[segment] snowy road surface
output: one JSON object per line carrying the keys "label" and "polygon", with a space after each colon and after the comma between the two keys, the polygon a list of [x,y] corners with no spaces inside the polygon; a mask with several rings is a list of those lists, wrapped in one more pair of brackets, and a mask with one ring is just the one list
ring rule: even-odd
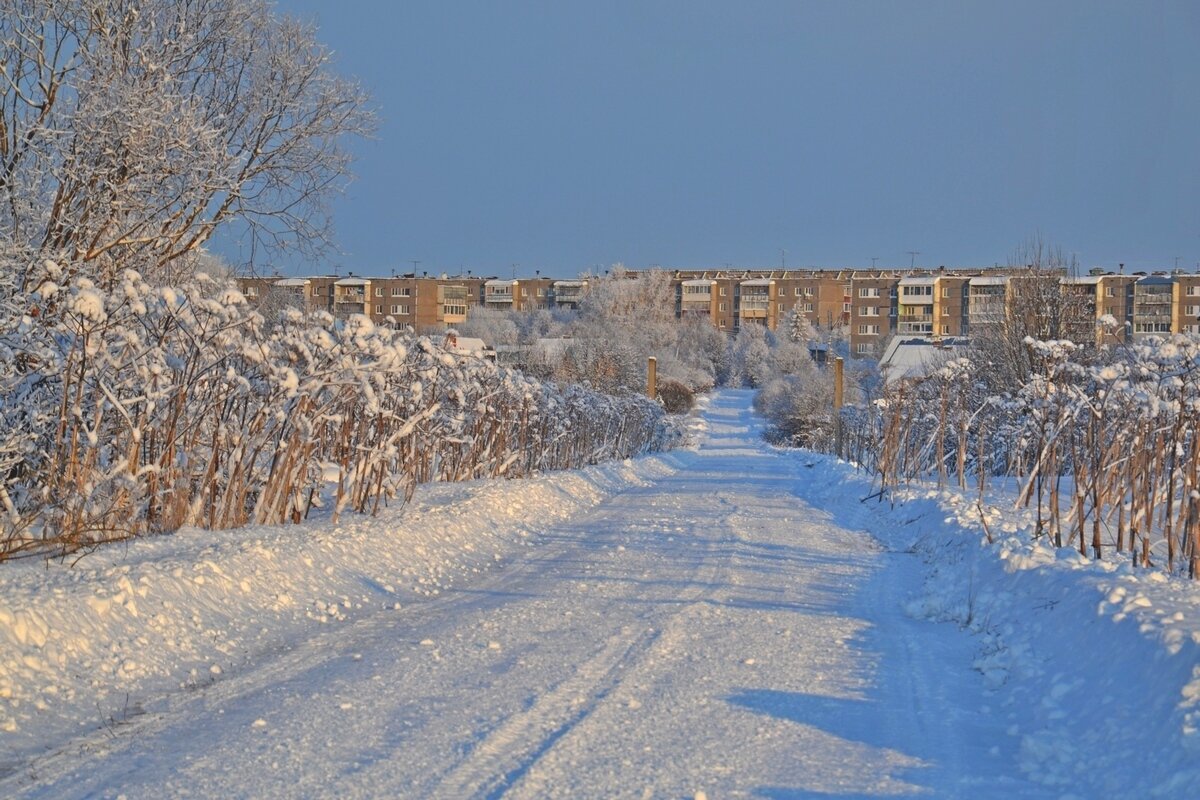
{"label": "snowy road surface", "polygon": [[886,552],[856,524],[872,507],[851,501],[827,509],[806,503],[806,462],[763,446],[746,392],[720,393],[704,414],[708,429],[699,449],[682,457],[683,468],[648,485],[617,494],[583,515],[540,532],[530,557],[400,612],[374,613],[319,635],[199,691],[180,695],[163,710],[96,734],[70,751],[46,758],[14,789],[32,797],[434,797],[438,798],[645,797],[872,797],[930,793],[939,797],[1040,797],[1043,791],[1019,778],[1012,746],[971,663],[977,644],[955,627],[909,619],[900,607],[921,581],[922,566],[911,554]]}

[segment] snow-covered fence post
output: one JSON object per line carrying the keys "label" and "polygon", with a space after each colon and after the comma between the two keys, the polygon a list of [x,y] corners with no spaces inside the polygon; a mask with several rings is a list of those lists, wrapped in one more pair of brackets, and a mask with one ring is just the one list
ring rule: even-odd
{"label": "snow-covered fence post", "polygon": [[647,395],[650,400],[655,400],[657,396],[657,362],[656,357],[650,356],[648,359],[647,382]]}

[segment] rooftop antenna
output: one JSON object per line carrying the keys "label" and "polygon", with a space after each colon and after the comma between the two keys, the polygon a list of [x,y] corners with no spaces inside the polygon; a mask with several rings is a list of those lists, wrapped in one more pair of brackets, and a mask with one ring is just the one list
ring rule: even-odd
{"label": "rooftop antenna", "polygon": [[413,272],[414,278],[417,271],[417,268],[420,263],[423,263],[419,260],[414,259],[409,261],[413,266],[412,274]]}
{"label": "rooftop antenna", "polygon": [[780,249],[781,257],[781,269],[786,269],[786,249]]}
{"label": "rooftop antenna", "polygon": [[876,262],[879,260],[878,257],[871,257],[872,266],[872,270],[876,269]]}
{"label": "rooftop antenna", "polygon": [[514,263],[511,265],[512,269],[512,277],[514,281],[516,278],[517,269],[519,265],[518,263]]}
{"label": "rooftop antenna", "polygon": [[915,256],[921,254],[921,251],[906,251],[910,256],[910,269],[915,268]]}

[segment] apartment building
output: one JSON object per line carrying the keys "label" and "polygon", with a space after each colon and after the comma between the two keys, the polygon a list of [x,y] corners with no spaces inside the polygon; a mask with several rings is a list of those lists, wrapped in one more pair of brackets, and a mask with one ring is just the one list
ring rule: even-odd
{"label": "apartment building", "polygon": [[298,278],[258,277],[238,278],[239,287],[249,302],[256,306],[266,306],[272,303],[300,308],[307,312],[322,310],[333,311],[333,286],[338,276],[311,276]]}
{"label": "apartment building", "polygon": [[271,297],[279,298],[282,305],[290,305],[308,311],[327,310],[343,320],[353,314],[364,314],[377,324],[386,325],[409,326],[418,331],[443,330],[466,321],[469,307],[478,305],[482,300],[484,280],[479,278],[415,277],[411,275],[383,277],[362,277],[352,275],[287,278],[240,278],[239,284],[247,300],[265,305]]}
{"label": "apartment building", "polygon": [[1173,330],[1182,333],[1200,334],[1200,274],[1189,274],[1177,273],[1175,277]]}
{"label": "apartment building", "polygon": [[901,279],[897,274],[865,273],[851,277],[851,313],[849,325],[850,346],[852,355],[858,357],[879,356],[889,337],[896,333],[899,302],[899,286]]}
{"label": "apartment building", "polygon": [[1132,340],[1137,341],[1153,336],[1166,336],[1172,333],[1175,282],[1167,275],[1152,275],[1139,278],[1133,285]]}
{"label": "apartment building", "polygon": [[578,309],[589,289],[589,281],[585,279],[579,280],[554,280],[551,285],[551,300],[553,308],[566,309]]}
{"label": "apartment building", "polygon": [[687,270],[673,273],[676,317],[701,315],[719,329],[734,333],[744,324],[761,324],[775,331],[787,313],[794,310],[805,315],[814,326],[828,327],[849,322],[851,307],[849,300],[850,272],[827,272],[775,270]]}
{"label": "apartment building", "polygon": [[555,280],[548,278],[535,278],[533,279],[491,279],[484,282],[483,304],[488,307],[504,310],[521,311],[531,311],[552,308],[553,287]]}

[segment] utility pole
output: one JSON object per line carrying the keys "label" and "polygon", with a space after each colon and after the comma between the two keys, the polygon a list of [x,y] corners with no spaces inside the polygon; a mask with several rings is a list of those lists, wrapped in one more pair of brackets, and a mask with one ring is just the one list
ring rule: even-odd
{"label": "utility pole", "polygon": [[841,414],[844,398],[844,360],[839,356],[834,359],[834,405],[836,448],[838,458],[843,457],[843,427]]}
{"label": "utility pole", "polygon": [[915,256],[921,254],[921,251],[906,251],[910,256],[910,269],[915,268]]}

